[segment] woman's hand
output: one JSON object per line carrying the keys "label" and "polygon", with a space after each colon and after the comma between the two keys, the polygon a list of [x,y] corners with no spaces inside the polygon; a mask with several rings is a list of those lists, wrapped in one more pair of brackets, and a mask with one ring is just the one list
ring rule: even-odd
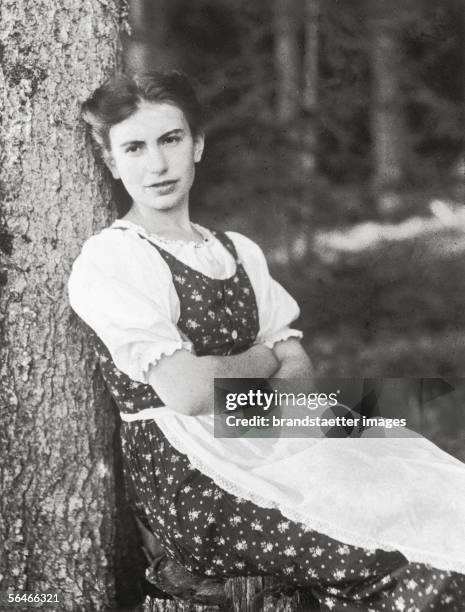
{"label": "woman's hand", "polygon": [[247,358],[253,361],[252,367],[258,368],[261,373],[260,375],[254,376],[250,374],[244,377],[253,378],[266,378],[273,377],[280,367],[280,363],[274,351],[263,344],[255,344],[245,353],[248,353]]}
{"label": "woman's hand", "polygon": [[[314,379],[315,374],[309,357],[298,339],[294,338],[291,338],[274,344],[273,350],[280,364],[278,369],[271,377],[273,380],[273,388],[279,391],[281,390],[281,384],[283,385],[282,392],[288,392],[291,388],[296,393],[312,393],[317,391]],[[291,380],[291,386],[288,385]]]}
{"label": "woman's hand", "polygon": [[276,378],[312,378],[315,374],[309,357],[298,339],[294,338],[278,342],[273,346],[273,351],[279,363],[279,367],[271,377]]}

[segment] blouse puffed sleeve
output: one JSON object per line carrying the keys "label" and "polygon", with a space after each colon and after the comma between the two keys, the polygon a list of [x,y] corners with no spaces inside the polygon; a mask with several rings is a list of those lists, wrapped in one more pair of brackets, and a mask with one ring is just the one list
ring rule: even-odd
{"label": "blouse puffed sleeve", "polygon": [[228,236],[233,240],[240,259],[252,283],[257,303],[259,318],[259,333],[256,340],[272,348],[275,343],[292,337],[299,338],[303,336],[302,332],[291,327],[292,322],[300,316],[300,309],[294,298],[276,281],[271,277],[265,257],[260,247],[250,239],[236,232],[227,232]]}
{"label": "blouse puffed sleeve", "polygon": [[116,366],[134,380],[147,383],[146,375],[149,366],[156,363],[162,356],[168,356],[180,349],[193,350],[191,342],[182,335],[176,324],[180,314],[179,302],[173,285],[169,268],[159,255],[155,248],[132,232],[115,230],[109,228],[94,236],[85,243],[80,254],[74,263],[68,283],[68,293],[71,306],[81,319],[90,326],[108,349]]}

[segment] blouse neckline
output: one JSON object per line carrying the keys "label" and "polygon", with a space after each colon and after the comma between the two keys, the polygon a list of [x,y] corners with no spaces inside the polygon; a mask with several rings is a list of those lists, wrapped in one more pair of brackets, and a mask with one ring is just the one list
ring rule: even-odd
{"label": "blouse neckline", "polygon": [[[195,241],[161,240],[154,239],[154,235],[150,234],[140,226],[130,221],[118,220],[113,223],[111,227],[133,228],[139,233],[141,238],[158,243],[156,247],[182,265],[188,270],[195,275],[200,275],[209,282],[218,283],[223,283],[234,282],[238,272],[240,262],[237,256],[234,256],[216,236],[209,230],[193,223],[202,235],[207,235],[202,243],[195,243]],[[180,244],[181,246],[192,245],[195,247],[205,244],[212,244],[214,239],[220,243],[230,254],[233,258],[235,265],[233,273],[225,278],[216,278],[206,274],[192,267],[188,264],[180,260],[172,253],[164,248],[163,245],[175,245]]]}
{"label": "blouse neckline", "polygon": [[152,240],[161,245],[184,246],[191,246],[195,248],[201,248],[212,243],[214,237],[210,230],[198,224],[191,222],[191,224],[203,238],[202,242],[197,242],[193,240],[167,239],[155,233],[149,233],[141,226],[131,221],[121,219],[117,219],[111,226],[121,226],[134,229],[149,239]]}

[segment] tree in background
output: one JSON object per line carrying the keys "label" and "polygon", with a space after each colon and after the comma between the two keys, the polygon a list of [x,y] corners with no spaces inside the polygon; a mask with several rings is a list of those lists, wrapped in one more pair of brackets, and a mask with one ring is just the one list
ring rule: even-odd
{"label": "tree in background", "polygon": [[[0,498],[1,590],[56,594],[59,603],[49,603],[56,610],[102,610],[114,602],[114,533],[113,418],[84,333],[68,306],[66,283],[70,268],[85,239],[109,221],[109,189],[85,142],[83,126],[79,120],[79,103],[116,68],[121,56],[118,34],[124,19],[124,2],[70,1],[63,6],[44,1],[3,0],[0,10],[1,31],[0,100],[1,221],[0,244],[2,257],[0,310],[2,314],[0,347],[1,381],[0,476],[2,491]],[[27,604],[10,604],[10,609],[30,609]]]}
{"label": "tree in background", "polygon": [[399,32],[402,25],[402,12],[406,9],[396,2],[385,3],[381,0],[373,0],[367,4],[370,37],[371,79],[371,134],[373,145],[373,173],[372,180],[377,200],[378,209],[382,214],[396,211],[401,205],[399,194],[406,156],[404,136],[405,126],[403,115],[403,102],[401,92],[401,72],[402,58],[399,37]]}
{"label": "tree in background", "polygon": [[273,22],[274,74],[275,122],[279,129],[290,128],[287,135],[295,150],[290,163],[295,166],[294,180],[299,180],[299,175],[310,176],[316,169],[317,129],[318,71],[319,23],[319,0],[306,0],[302,3],[297,1],[273,0]]}
{"label": "tree in background", "polygon": [[293,0],[273,0],[274,61],[275,69],[275,95],[276,121],[281,126],[285,126],[297,118],[300,110],[300,93],[301,89],[300,68],[300,51],[298,41],[299,24],[297,18],[297,3]]}
{"label": "tree in background", "polygon": [[125,68],[130,73],[144,72],[155,63],[159,70],[168,70],[176,67],[179,60],[176,54],[176,48],[170,44],[169,15],[169,5],[163,0],[133,0],[128,4],[129,14],[129,21],[131,25],[131,36],[123,36]]}
{"label": "tree in background", "polygon": [[449,0],[439,4],[429,0],[415,3],[415,12],[411,11],[402,35],[403,78],[402,86],[407,116],[407,137],[409,141],[410,157],[407,161],[410,175],[423,181],[431,177],[435,179],[453,166],[464,146],[464,132],[462,128],[464,116],[465,81],[462,77],[465,67],[465,11],[463,3],[458,0]]}
{"label": "tree in background", "polygon": [[317,128],[319,63],[319,42],[320,0],[304,0],[304,43],[303,66],[302,107],[307,123],[304,130],[304,137],[302,145],[302,171],[312,173],[316,170],[317,164],[316,154],[317,148]]}

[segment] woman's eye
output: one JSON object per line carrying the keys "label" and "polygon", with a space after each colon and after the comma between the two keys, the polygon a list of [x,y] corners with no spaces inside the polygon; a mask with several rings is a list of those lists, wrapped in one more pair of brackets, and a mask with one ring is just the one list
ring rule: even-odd
{"label": "woman's eye", "polygon": [[174,135],[170,136],[166,136],[163,140],[163,144],[170,145],[174,145],[180,142],[181,140],[181,136],[177,135]]}
{"label": "woman's eye", "polygon": [[129,145],[125,148],[125,152],[128,153],[135,153],[141,150],[142,148],[142,144],[140,143],[136,143]]}

